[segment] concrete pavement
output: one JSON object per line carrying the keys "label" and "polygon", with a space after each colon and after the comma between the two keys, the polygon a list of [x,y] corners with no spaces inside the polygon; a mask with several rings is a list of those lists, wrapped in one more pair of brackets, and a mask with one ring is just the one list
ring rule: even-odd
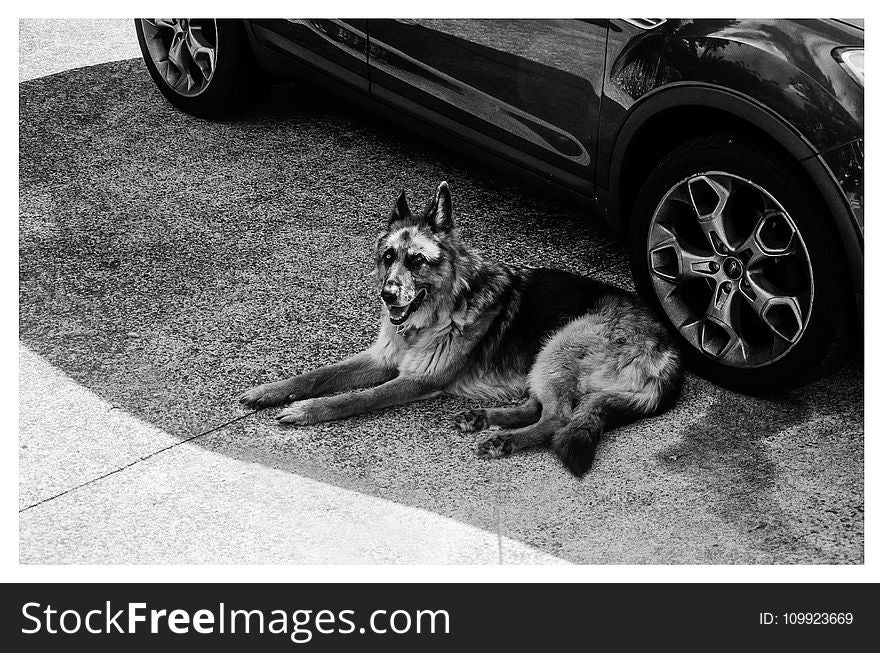
{"label": "concrete pavement", "polygon": [[[522,543],[432,513],[227,456],[179,440],[113,406],[60,373],[34,353],[21,348],[21,517],[22,563],[85,564],[282,564],[287,563],[316,564],[413,563],[430,564],[565,563]],[[234,426],[218,428],[215,437]]]}
{"label": "concrete pavement", "polygon": [[[490,255],[527,264],[562,267],[630,286],[624,248],[602,225],[479,166],[298,84],[278,87],[257,108],[235,121],[207,123],[177,112],[164,102],[138,60],[70,71],[21,84],[20,338],[26,347],[22,359],[22,429],[22,471],[21,558],[26,561],[227,561],[243,555],[254,561],[420,561],[565,560],[582,563],[854,563],[863,560],[863,381],[859,362],[784,398],[758,401],[689,377],[681,401],[669,414],[611,432],[600,447],[595,468],[582,482],[571,478],[548,451],[535,451],[493,463],[475,458],[473,437],[453,430],[447,417],[467,404],[458,399],[440,399],[332,424],[281,430],[269,411],[247,416],[233,398],[249,385],[336,360],[366,346],[374,334],[379,307],[367,280],[372,240],[401,185],[418,204],[442,178],[450,181],[462,234]],[[70,382],[89,394],[55,407],[56,428],[36,407]],[[345,509],[358,496],[363,509]]]}
{"label": "concrete pavement", "polygon": [[140,55],[132,19],[63,19],[24,19],[19,21],[19,82],[83,66],[129,59]]}

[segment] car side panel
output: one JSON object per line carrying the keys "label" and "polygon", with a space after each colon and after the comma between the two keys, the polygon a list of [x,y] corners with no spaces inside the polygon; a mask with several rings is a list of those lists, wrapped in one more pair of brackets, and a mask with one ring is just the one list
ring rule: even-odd
{"label": "car side panel", "polygon": [[[304,19],[290,20],[268,19],[254,19],[247,21],[251,36],[259,46],[277,54],[293,58],[321,72],[332,80],[346,85],[365,94],[369,92],[369,82],[367,58],[367,21],[363,19],[342,20],[334,19]],[[283,75],[289,72],[285,67],[269,65],[274,73]]]}
{"label": "car side panel", "polygon": [[572,20],[369,20],[371,93],[376,99],[418,113],[466,138],[475,137],[483,146],[513,155],[524,165],[537,169],[565,184],[575,183],[582,192],[592,186],[604,61],[606,21],[593,22]]}
{"label": "car side panel", "polygon": [[491,139],[477,130],[463,125],[402,97],[396,97],[389,101],[390,92],[382,95],[380,100],[367,93],[367,83],[352,82],[347,74],[328,74],[327,69],[335,64],[326,58],[313,56],[298,43],[291,40],[300,30],[291,31],[287,21],[274,19],[265,21],[244,21],[258,64],[264,69],[282,77],[305,80],[417,133],[505,173],[515,179],[579,206],[591,207],[615,201],[603,190],[584,183],[583,177],[564,172],[520,151]]}

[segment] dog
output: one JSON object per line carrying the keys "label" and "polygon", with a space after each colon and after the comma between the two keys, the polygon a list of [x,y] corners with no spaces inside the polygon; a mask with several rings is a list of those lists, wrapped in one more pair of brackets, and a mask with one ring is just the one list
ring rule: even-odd
{"label": "dog", "polygon": [[[505,264],[489,260],[461,241],[455,227],[450,189],[444,181],[418,218],[409,209],[402,190],[376,243],[373,277],[383,305],[378,337],[370,348],[347,359],[291,378],[255,387],[241,395],[240,402],[255,409],[290,404],[277,416],[281,423],[302,425],[333,420],[447,394],[483,401],[525,400],[514,407],[473,408],[456,414],[452,420],[464,433],[490,429],[477,447],[479,457],[499,458],[529,447],[548,443],[575,477],[584,475],[592,464],[597,443],[604,430],[669,409],[678,394],[682,373],[681,357],[670,334],[636,295],[599,281],[565,271]],[[357,388],[367,388],[356,392],[324,396]]]}

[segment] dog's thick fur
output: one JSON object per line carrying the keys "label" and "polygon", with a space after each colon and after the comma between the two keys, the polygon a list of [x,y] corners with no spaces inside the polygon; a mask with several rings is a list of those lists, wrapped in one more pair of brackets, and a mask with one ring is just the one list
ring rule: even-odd
{"label": "dog's thick fur", "polygon": [[[451,197],[445,181],[419,218],[411,215],[403,191],[376,246],[376,265],[373,275],[384,302],[379,337],[369,349],[346,360],[304,374],[251,389],[239,399],[253,408],[293,403],[277,416],[282,423],[304,424],[333,420],[448,393],[486,401],[527,397],[524,404],[511,408],[481,408],[461,412],[452,419],[463,432],[494,428],[478,446],[478,455],[494,459],[537,444],[549,443],[573,474],[580,476],[590,468],[598,439],[607,428],[661,411],[675,400],[681,377],[680,356],[666,330],[635,295],[595,280],[563,271],[509,265],[487,260],[459,240],[454,226]],[[359,392],[321,396],[354,388],[370,388]]]}

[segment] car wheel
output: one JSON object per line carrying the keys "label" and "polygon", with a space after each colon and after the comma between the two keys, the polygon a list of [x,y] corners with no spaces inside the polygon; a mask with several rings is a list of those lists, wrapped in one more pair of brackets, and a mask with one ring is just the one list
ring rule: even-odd
{"label": "car wheel", "polygon": [[677,335],[683,351],[693,370],[715,382],[745,392],[763,394],[783,391],[808,380],[821,366],[841,332],[846,298],[843,255],[822,199],[797,168],[775,150],[741,136],[718,134],[689,141],[663,158],[644,183],[635,204],[631,228],[631,264],[638,289]]}
{"label": "car wheel", "polygon": [[255,62],[242,26],[239,21],[216,19],[144,19],[135,19],[136,31],[144,60],[151,76],[159,90],[175,107],[198,117],[211,118],[233,113],[244,108],[257,99],[262,86],[263,76]]}

